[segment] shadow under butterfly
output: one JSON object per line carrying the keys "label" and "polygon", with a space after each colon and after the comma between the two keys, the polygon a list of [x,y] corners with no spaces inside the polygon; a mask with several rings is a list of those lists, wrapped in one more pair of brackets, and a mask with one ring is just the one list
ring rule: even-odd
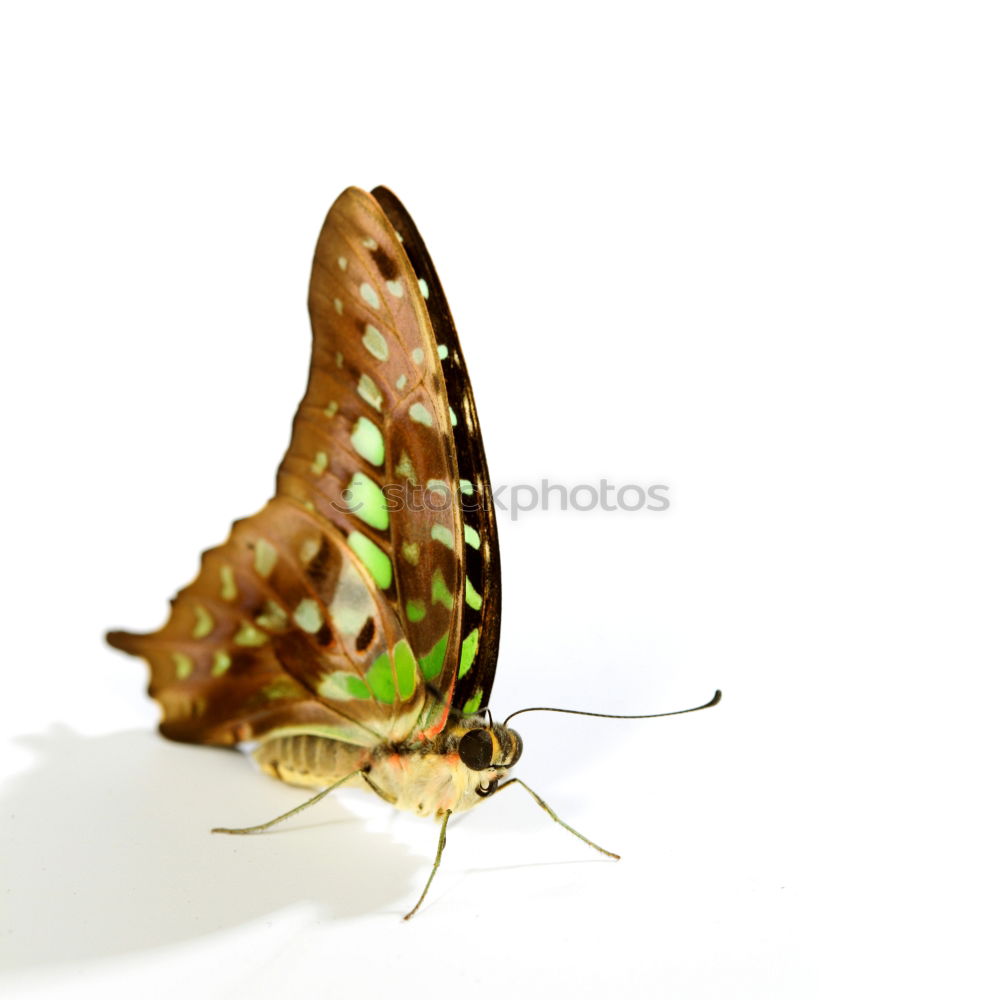
{"label": "shadow under butterfly", "polygon": [[[465,362],[441,286],[417,228],[395,195],[381,186],[370,193],[348,188],[331,207],[319,236],[308,294],[313,340],[308,386],[293,422],[292,440],[278,470],[276,494],[258,514],[235,523],[227,543],[204,553],[198,578],[176,596],[167,624],[150,635],[111,631],[109,644],[150,662],[150,692],[163,708],[162,734],[172,740],[220,746],[252,743],[261,770],[285,782],[322,790],[302,805],[260,826],[214,831],[239,835],[268,829],[343,785],[366,787],[394,806],[441,820],[437,854],[423,892],[407,918],[417,911],[440,864],[449,816],[519,783],[554,820],[600,853],[617,858],[565,824],[535,792],[509,773],[523,752],[520,735],[486,711],[497,663],[501,592],[496,520],[481,433]],[[720,691],[709,702],[688,712],[718,704]]]}

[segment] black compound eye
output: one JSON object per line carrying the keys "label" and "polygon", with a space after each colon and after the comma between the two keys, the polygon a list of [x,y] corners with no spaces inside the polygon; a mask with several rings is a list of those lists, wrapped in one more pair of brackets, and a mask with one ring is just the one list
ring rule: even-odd
{"label": "black compound eye", "polygon": [[508,730],[512,740],[514,748],[511,760],[507,766],[512,767],[518,762],[523,750],[523,741],[516,731]]}
{"label": "black compound eye", "polygon": [[493,739],[491,734],[488,730],[480,728],[468,731],[459,742],[458,752],[462,763],[472,770],[477,771],[483,770],[490,766],[493,754]]}

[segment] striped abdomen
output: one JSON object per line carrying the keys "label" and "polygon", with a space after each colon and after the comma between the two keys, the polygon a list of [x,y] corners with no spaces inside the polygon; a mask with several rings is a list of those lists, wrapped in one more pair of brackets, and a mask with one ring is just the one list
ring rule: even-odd
{"label": "striped abdomen", "polygon": [[[328,787],[352,772],[366,766],[371,759],[371,751],[367,748],[312,734],[296,734],[266,738],[254,752],[254,756],[263,772],[290,784],[305,787]],[[364,783],[359,775],[358,780],[349,782],[345,787]]]}

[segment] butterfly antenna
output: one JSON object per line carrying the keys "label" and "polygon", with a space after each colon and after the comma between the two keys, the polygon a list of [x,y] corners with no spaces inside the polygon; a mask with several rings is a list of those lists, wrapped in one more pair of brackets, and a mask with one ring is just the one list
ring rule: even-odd
{"label": "butterfly antenna", "polygon": [[715,706],[721,701],[722,694],[721,690],[717,690],[711,700],[699,706],[675,711],[661,713],[634,715],[628,715],[610,714],[550,707],[532,707],[519,710],[513,713],[505,719],[503,725],[507,726],[511,719],[520,714],[536,711],[544,711],[593,717],[617,719],[635,719],[658,718],[683,714],[698,711]]}

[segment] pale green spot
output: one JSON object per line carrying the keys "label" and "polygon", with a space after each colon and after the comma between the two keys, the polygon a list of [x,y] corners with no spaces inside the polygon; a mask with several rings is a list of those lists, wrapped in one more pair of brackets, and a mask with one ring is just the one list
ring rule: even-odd
{"label": "pale green spot", "polygon": [[431,594],[432,603],[439,603],[449,610],[453,607],[454,597],[451,591],[445,582],[440,568],[436,568],[433,573],[432,577]]}
{"label": "pale green spot", "polygon": [[453,532],[443,525],[436,523],[432,525],[430,533],[432,540],[438,541],[449,549],[454,550],[455,545]]}
{"label": "pale green spot", "polygon": [[385,704],[393,704],[396,699],[396,688],[389,654],[384,652],[374,661],[365,674],[365,679],[377,700]]}
{"label": "pale green spot", "polygon": [[418,565],[420,558],[420,547],[419,543],[413,542],[404,542],[402,546],[402,554],[405,561],[414,566]]}
{"label": "pale green spot", "polygon": [[317,691],[320,696],[329,700],[342,701],[360,699],[370,699],[371,693],[361,679],[354,674],[344,671],[336,671],[323,675],[317,687]]}
{"label": "pale green spot", "polygon": [[416,484],[417,479],[416,472],[411,459],[405,450],[401,455],[395,470],[396,474],[411,483]]}
{"label": "pale green spot", "polygon": [[271,631],[280,631],[286,628],[288,623],[287,613],[284,608],[273,600],[266,600],[263,612],[254,619],[256,624]]}
{"label": "pale green spot", "polygon": [[297,697],[301,694],[301,688],[293,681],[289,679],[281,678],[266,685],[262,688],[260,693],[266,700],[271,701]]}
{"label": "pale green spot", "polygon": [[253,564],[256,572],[265,579],[273,570],[277,561],[277,552],[273,545],[265,539],[258,539],[255,543]]}
{"label": "pale green spot", "polygon": [[401,298],[404,292],[403,286],[401,282],[397,280],[393,280],[386,283],[386,288],[394,297]]}
{"label": "pale green spot", "polygon": [[437,351],[439,358],[443,360],[448,357],[449,349],[447,345],[443,344],[439,344],[437,347]]}
{"label": "pale green spot", "polygon": [[453,408],[449,405],[449,415],[451,424],[453,427],[457,426],[458,420],[457,416]]}
{"label": "pale green spot", "polygon": [[466,715],[477,713],[480,707],[483,695],[483,689],[478,689],[471,698],[468,699],[463,706],[462,713]]}
{"label": "pale green spot", "polygon": [[361,560],[377,585],[382,589],[388,589],[392,582],[392,565],[390,559],[380,547],[366,536],[356,530],[348,534],[348,544]]}
{"label": "pale green spot", "polygon": [[231,658],[227,652],[223,650],[216,650],[213,656],[213,661],[211,669],[211,673],[213,677],[217,677],[221,676],[228,670],[231,665]]}
{"label": "pale green spot", "polygon": [[426,679],[432,680],[440,674],[446,657],[448,642],[447,632],[434,646],[427,655],[418,659],[421,672]]}
{"label": "pale green spot", "polygon": [[418,281],[418,285],[420,289],[421,294],[425,300],[429,298],[429,289],[426,281],[421,277]]}
{"label": "pale green spot", "polygon": [[316,508],[314,503],[310,500],[299,500],[304,509],[311,512],[315,512]]}
{"label": "pale green spot", "polygon": [[194,609],[195,619],[195,624],[192,633],[192,637],[196,639],[204,638],[212,632],[214,627],[214,620],[211,614],[201,605],[196,605]]}
{"label": "pale green spot", "polygon": [[335,310],[338,315],[343,315],[343,304],[340,298],[334,298],[333,303]]}
{"label": "pale green spot", "polygon": [[304,565],[308,565],[314,559],[321,549],[321,542],[319,538],[315,537],[309,537],[302,542],[299,551],[299,560]]}
{"label": "pale green spot", "polygon": [[377,310],[380,309],[381,303],[378,294],[369,283],[365,282],[359,286],[360,295],[368,305]]}
{"label": "pale green spot", "polygon": [[466,524],[464,527],[464,535],[466,544],[467,544],[474,549],[478,550],[481,544],[481,540],[478,532],[472,527]]}
{"label": "pale green spot", "polygon": [[377,410],[381,410],[382,400],[382,394],[370,376],[366,374],[362,374],[358,382],[357,391],[359,396]]}
{"label": "pale green spot", "polygon": [[436,479],[429,479],[427,482],[427,489],[432,492],[439,494],[446,501],[449,497],[449,489],[448,485],[444,480]]}
{"label": "pale green spot", "polygon": [[338,350],[335,354],[334,358],[336,367],[339,369],[343,367],[344,358],[342,352]]}
{"label": "pale green spot", "polygon": [[351,513],[368,525],[378,530],[384,530],[388,527],[389,519],[386,499],[380,487],[369,477],[361,472],[356,472],[353,477],[345,494]]}
{"label": "pale green spot", "polygon": [[252,647],[256,647],[264,645],[268,640],[268,635],[249,623],[243,622],[232,640],[236,645]]}
{"label": "pale green spot", "polygon": [[407,382],[407,377],[405,374],[401,374],[395,383],[397,390],[403,390]]}
{"label": "pale green spot", "polygon": [[463,495],[470,496],[474,493],[472,482],[463,478],[459,480],[460,491]]}
{"label": "pale green spot", "polygon": [[472,665],[474,659],[478,650],[479,639],[480,633],[478,628],[472,630],[464,640],[462,644],[458,678],[464,677],[468,672]]}
{"label": "pale green spot", "polygon": [[331,400],[324,409],[325,416],[332,417],[337,413],[339,406],[338,402]]}
{"label": "pale green spot", "polygon": [[329,459],[326,451],[318,451],[316,454],[311,466],[311,472],[317,476],[322,474],[328,466]]}
{"label": "pale green spot", "polygon": [[324,623],[323,615],[318,603],[313,598],[305,598],[300,601],[293,614],[293,618],[296,624],[304,631],[311,634],[318,632]]}
{"label": "pale green spot", "polygon": [[339,256],[337,262],[339,267],[341,271],[346,271],[347,265],[347,259],[343,256]]}
{"label": "pale green spot", "polygon": [[378,248],[378,243],[371,237],[366,237],[362,239],[362,246],[370,250],[374,250]]}
{"label": "pale green spot", "polygon": [[431,414],[422,403],[416,402],[409,409],[409,415],[412,420],[417,423],[428,427],[432,427],[434,422]]}
{"label": "pale green spot", "polygon": [[350,441],[356,452],[373,466],[380,466],[384,463],[385,451],[384,438],[379,428],[370,420],[362,415],[356,422],[351,434]]}
{"label": "pale green spot", "polygon": [[416,364],[421,364],[424,359],[424,353],[423,349],[418,347],[414,349],[411,353],[413,360]]}
{"label": "pale green spot", "polygon": [[171,656],[175,667],[176,679],[183,680],[189,677],[193,671],[193,661],[187,654],[174,652]]}
{"label": "pale green spot", "polygon": [[362,339],[362,343],[372,356],[379,361],[383,361],[387,360],[389,353],[388,343],[380,330],[371,324],[367,324]]}
{"label": "pale green spot", "polygon": [[426,605],[422,600],[416,599],[407,599],[405,611],[407,619],[411,622],[418,623],[426,617]]}
{"label": "pale green spot", "polygon": [[477,611],[481,609],[482,605],[482,597],[477,593],[467,576],[465,591],[466,602],[472,609]]}
{"label": "pale green spot", "polygon": [[356,637],[365,623],[375,612],[374,602],[369,588],[352,560],[344,559],[334,596],[329,609],[336,630],[345,639],[349,641]]}
{"label": "pale green spot", "polygon": [[238,593],[233,568],[227,564],[223,564],[220,568],[220,577],[221,583],[220,594],[222,598],[227,601],[232,601],[237,597]]}
{"label": "pale green spot", "polygon": [[416,673],[417,665],[412,649],[406,640],[402,640],[395,645],[393,652],[393,657],[398,695],[401,701],[407,701],[413,694],[416,687]]}

